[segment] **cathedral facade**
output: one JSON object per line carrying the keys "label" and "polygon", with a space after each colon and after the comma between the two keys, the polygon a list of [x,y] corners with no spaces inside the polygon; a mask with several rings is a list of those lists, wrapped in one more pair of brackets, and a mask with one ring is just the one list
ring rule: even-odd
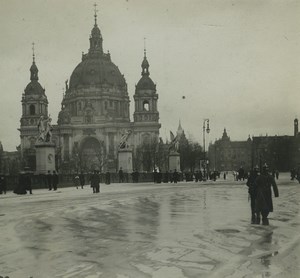
{"label": "cathedral facade", "polygon": [[[112,61],[109,53],[103,53],[103,39],[97,23],[97,15],[89,39],[90,47],[86,54],[82,54],[81,61],[72,72],[69,82],[66,82],[66,88],[61,105],[61,111],[59,112],[57,125],[53,125],[52,140],[56,146],[56,162],[58,170],[68,168],[87,171],[94,169],[116,171],[118,167],[118,156],[119,144],[123,135],[130,133],[127,144],[134,154],[138,146],[154,140],[158,141],[160,125],[157,105],[158,97],[156,86],[150,77],[148,60],[144,49],[144,57],[141,65],[142,69],[141,77],[135,87],[134,100],[135,107],[133,116],[134,122],[130,121],[130,100],[126,81],[119,69]],[[48,101],[45,91],[38,81],[38,69],[33,56],[33,63],[30,69],[31,81],[27,86],[22,97],[22,112],[20,132],[21,138],[21,152],[23,164],[35,169],[35,143],[38,135],[37,124],[41,116],[48,118]]]}

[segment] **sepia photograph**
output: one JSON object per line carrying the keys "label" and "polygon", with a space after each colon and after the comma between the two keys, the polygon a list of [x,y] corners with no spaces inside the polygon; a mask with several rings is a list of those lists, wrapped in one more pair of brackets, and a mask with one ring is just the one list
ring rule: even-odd
{"label": "sepia photograph", "polygon": [[300,277],[300,131],[298,125],[300,114],[300,0],[26,0],[0,0],[0,82],[1,90],[0,113],[0,278],[231,278]]}

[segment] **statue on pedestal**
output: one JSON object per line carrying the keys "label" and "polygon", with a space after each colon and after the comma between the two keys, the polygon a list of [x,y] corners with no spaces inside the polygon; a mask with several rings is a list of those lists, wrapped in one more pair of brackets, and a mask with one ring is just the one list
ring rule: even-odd
{"label": "statue on pedestal", "polygon": [[169,152],[175,152],[177,153],[179,149],[179,143],[178,136],[175,137],[173,133],[170,130],[170,136],[171,142],[169,148]]}
{"label": "statue on pedestal", "polygon": [[49,114],[49,117],[46,119],[44,119],[44,116],[41,116],[38,122],[38,130],[39,134],[37,140],[37,142],[51,142],[52,136],[52,132],[53,128],[51,122],[52,120]]}
{"label": "statue on pedestal", "polygon": [[131,130],[127,130],[122,134],[121,139],[119,145],[119,149],[125,149],[129,148],[128,141],[128,139],[132,132]]}

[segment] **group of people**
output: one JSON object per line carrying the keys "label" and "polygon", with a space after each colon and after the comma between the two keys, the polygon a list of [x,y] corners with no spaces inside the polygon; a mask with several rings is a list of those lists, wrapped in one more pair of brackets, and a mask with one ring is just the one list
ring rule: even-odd
{"label": "group of people", "polygon": [[46,181],[48,188],[49,192],[50,191],[53,189],[55,191],[56,191],[58,186],[59,180],[59,178],[57,172],[54,170],[53,172],[49,171],[48,172],[46,176]]}
{"label": "group of people", "polygon": [[299,184],[300,182],[300,169],[299,167],[297,171],[296,168],[293,168],[293,170],[292,168],[290,172],[291,176],[291,180],[296,180],[294,179],[298,180]]}
{"label": "group of people", "polygon": [[260,174],[258,166],[254,167],[253,171],[251,171],[246,184],[248,188],[249,198],[250,196],[251,212],[251,224],[260,224],[262,219],[262,225],[269,225],[268,214],[273,211],[272,192],[271,187],[273,190],[275,197],[279,197],[278,187],[277,186],[274,178],[268,171],[268,165],[264,163]]}
{"label": "group of people", "polygon": [[24,195],[28,193],[27,192],[28,190],[29,194],[32,194],[32,174],[26,166],[23,172],[22,170],[19,175],[18,182],[13,192],[16,194],[20,195]]}

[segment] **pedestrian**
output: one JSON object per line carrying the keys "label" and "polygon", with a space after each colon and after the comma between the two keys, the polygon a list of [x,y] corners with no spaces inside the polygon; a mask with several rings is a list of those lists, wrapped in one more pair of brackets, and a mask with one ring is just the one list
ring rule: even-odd
{"label": "pedestrian", "polygon": [[277,181],[279,178],[279,171],[277,169],[275,174],[276,176]]}
{"label": "pedestrian", "polygon": [[197,170],[194,176],[195,176],[195,182],[198,182],[199,180],[199,171]]}
{"label": "pedestrian", "polygon": [[0,177],[0,194],[6,194],[6,176],[3,174],[1,174]]}
{"label": "pedestrian", "polygon": [[83,188],[85,184],[85,177],[83,172],[81,171],[80,175],[79,176],[81,188],[83,189]]}
{"label": "pedestrian", "polygon": [[256,179],[258,176],[259,169],[258,166],[255,166],[252,171],[251,171],[246,184],[248,188],[249,197],[250,197],[251,216],[251,224],[256,224],[256,218],[257,220],[256,212],[255,203],[257,192]]}
{"label": "pedestrian", "polygon": [[21,171],[19,174],[18,178],[18,182],[15,187],[13,192],[16,194],[21,195],[27,194],[25,187],[25,171]]}
{"label": "pedestrian", "polygon": [[32,193],[32,183],[31,176],[32,176],[29,170],[30,169],[25,169],[25,174],[24,181],[25,189],[27,192],[28,190],[31,195]]}
{"label": "pedestrian", "polygon": [[226,179],[226,172],[224,172],[223,177],[225,181]]}
{"label": "pedestrian", "polygon": [[46,177],[47,181],[48,189],[50,192],[52,189],[52,175],[50,170],[49,170]]}
{"label": "pedestrian", "polygon": [[162,173],[160,169],[159,170],[157,174],[157,183],[161,183],[162,181]]}
{"label": "pedestrian", "polygon": [[202,181],[203,179],[203,175],[201,169],[199,172],[199,181]]}
{"label": "pedestrian", "polygon": [[177,170],[175,169],[173,173],[173,182],[176,183],[178,182],[178,176],[179,178]]}
{"label": "pedestrian", "polygon": [[52,178],[53,190],[56,191],[58,186],[59,181],[59,177],[56,171],[54,169],[52,176]]}
{"label": "pedestrian", "polygon": [[170,183],[173,183],[174,179],[173,181],[173,174],[171,169],[169,175]]}
{"label": "pedestrian", "polygon": [[124,181],[124,174],[121,166],[118,173],[119,179],[119,183],[123,183]]}
{"label": "pedestrian", "polygon": [[76,188],[77,190],[80,185],[80,179],[78,174],[79,173],[75,174],[74,179],[74,184]]}
{"label": "pedestrian", "polygon": [[159,182],[157,181],[158,175],[156,174],[158,174],[156,169],[154,169],[153,175],[153,179],[154,183],[155,183]]}
{"label": "pedestrian", "polygon": [[273,208],[272,195],[271,188],[272,186],[275,197],[278,197],[279,195],[278,189],[276,183],[274,179],[268,172],[268,168],[267,164],[264,164],[262,168],[262,173],[256,179],[256,183],[257,191],[255,203],[256,211],[256,224],[260,224],[260,214],[262,217],[262,224],[265,225],[269,225],[269,223],[268,216],[270,212],[273,212]]}
{"label": "pedestrian", "polygon": [[110,173],[108,170],[105,174],[105,184],[109,185],[110,183]]}
{"label": "pedestrian", "polygon": [[169,181],[169,173],[170,172],[166,171],[163,176],[163,181],[164,183],[168,183]]}
{"label": "pedestrian", "polygon": [[26,166],[23,172],[22,170],[19,175],[19,180],[17,185],[13,192],[16,194],[20,195],[24,195],[27,194],[27,189],[31,195],[32,193],[31,175],[29,172]]}
{"label": "pedestrian", "polygon": [[93,189],[93,193],[99,193],[100,191],[100,178],[97,171],[95,169],[94,172],[91,177],[91,186]]}

